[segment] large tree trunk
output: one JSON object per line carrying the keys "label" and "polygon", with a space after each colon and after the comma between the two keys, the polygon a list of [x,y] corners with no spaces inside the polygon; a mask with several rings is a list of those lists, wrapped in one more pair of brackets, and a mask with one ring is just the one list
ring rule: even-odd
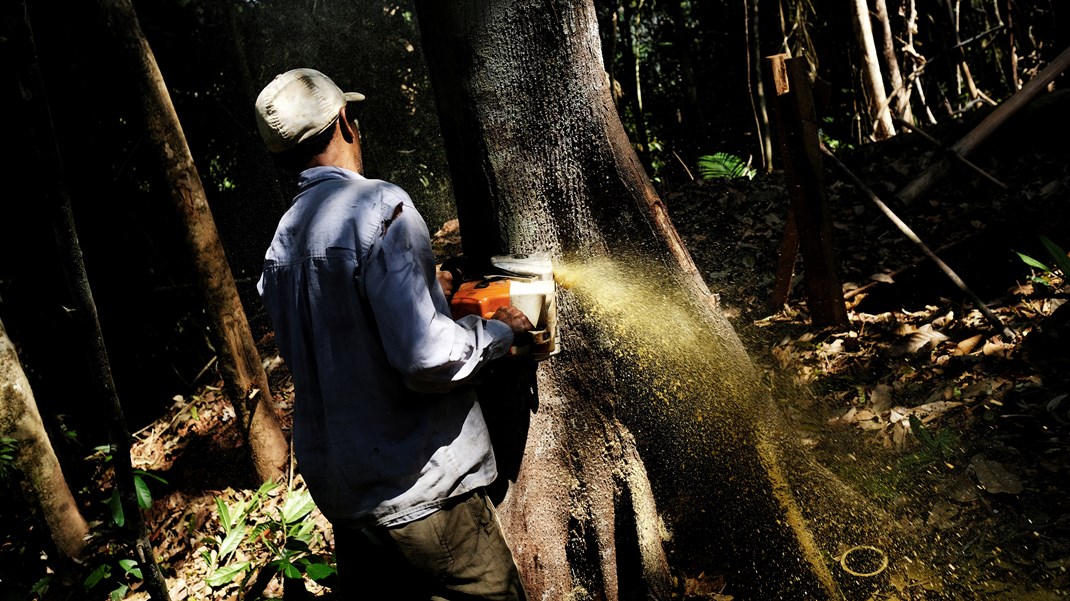
{"label": "large tree trunk", "polygon": [[59,462],[46,432],[31,389],[14,347],[0,321],[0,436],[13,439],[17,445],[14,465],[27,481],[25,489],[32,506],[39,508],[58,551],[66,558],[78,559],[85,549],[88,524],[80,512],[65,479]]}
{"label": "large tree trunk", "polygon": [[108,30],[120,43],[126,63],[142,104],[148,139],[165,174],[167,192],[185,229],[189,257],[197,278],[197,287],[201,292],[227,395],[235,409],[248,441],[255,470],[261,481],[284,478],[289,447],[274,411],[272,394],[218,234],[206,196],[164,81],[129,0],[100,0],[99,4]]}
{"label": "large tree trunk", "polygon": [[[555,258],[555,275],[563,287],[559,300],[563,351],[534,369],[532,417],[511,422],[522,430],[495,439],[526,445],[520,462],[502,470],[516,479],[500,504],[503,523],[532,598],[665,598],[669,585],[661,517],[667,518],[675,551],[716,558],[728,572],[731,590],[755,599],[837,598],[839,586],[827,560],[843,545],[869,541],[869,508],[803,452],[782,421],[746,351],[699,277],[624,133],[602,70],[595,16],[592,2],[478,1],[437,2],[428,0],[416,4],[447,148],[466,256],[476,260],[504,252],[550,252]],[[505,412],[508,397],[500,393],[481,397],[489,413]]]}

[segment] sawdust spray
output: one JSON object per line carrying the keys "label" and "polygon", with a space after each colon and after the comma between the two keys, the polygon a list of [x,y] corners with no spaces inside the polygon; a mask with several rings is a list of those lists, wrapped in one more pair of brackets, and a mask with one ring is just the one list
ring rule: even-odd
{"label": "sawdust spray", "polygon": [[[778,508],[772,521],[786,522],[786,528],[757,523],[763,516],[747,515],[747,508],[726,509],[726,516],[707,516],[711,520],[754,520],[742,530],[789,533],[747,543],[753,547],[793,546],[795,555],[760,550],[762,556],[809,563],[813,578],[830,598],[840,598],[840,589],[830,570],[828,544],[819,545],[806,520],[815,510],[800,508],[776,443],[786,432],[771,431],[777,422],[759,414],[772,410],[771,403],[755,403],[754,398],[770,398],[758,372],[727,318],[710,315],[709,308],[696,306],[667,271],[644,259],[599,258],[555,261],[554,275],[564,294],[572,297],[578,318],[593,327],[613,358],[616,378],[634,394],[620,395],[637,400],[641,406],[630,409],[642,429],[644,424],[659,437],[653,443],[667,459],[658,468],[671,471],[674,460],[678,479],[663,489],[716,490],[726,478],[754,494],[771,496]],[[783,565],[768,571],[783,574],[802,571],[798,565]],[[707,489],[696,488],[695,476],[708,479]],[[754,551],[722,548],[721,553],[745,553]],[[803,490],[809,504],[820,495]],[[754,474],[732,472],[741,466]],[[831,516],[837,512],[818,509],[818,513]],[[749,444],[749,459],[740,460]],[[747,482],[763,483],[755,488]]]}

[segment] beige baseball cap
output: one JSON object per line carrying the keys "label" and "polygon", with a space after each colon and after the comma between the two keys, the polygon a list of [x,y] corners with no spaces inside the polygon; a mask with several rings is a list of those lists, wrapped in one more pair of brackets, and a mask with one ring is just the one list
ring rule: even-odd
{"label": "beige baseball cap", "polygon": [[280,152],[287,150],[323,131],[333,124],[341,108],[348,102],[364,101],[365,95],[354,92],[344,92],[328,77],[319,71],[308,68],[297,68],[279,74],[260,92],[255,104],[258,129],[269,151]]}

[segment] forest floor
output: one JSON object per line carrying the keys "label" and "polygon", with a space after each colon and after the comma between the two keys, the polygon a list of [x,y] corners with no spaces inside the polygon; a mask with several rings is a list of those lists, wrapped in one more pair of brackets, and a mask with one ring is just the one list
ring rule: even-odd
{"label": "forest floor", "polygon": [[[838,167],[829,166],[828,197],[849,321],[848,325],[819,329],[810,324],[803,283],[797,275],[787,305],[769,306],[785,224],[787,189],[779,176],[700,182],[661,194],[672,218],[703,274],[759,364],[799,388],[784,394],[784,407],[802,439],[823,465],[887,509],[888,514],[930,543],[928,568],[917,565],[874,576],[874,599],[1050,599],[1070,597],[1070,356],[1066,344],[1070,336],[1070,283],[1051,270],[1028,264],[1019,254],[1053,265],[1039,238],[1043,235],[1065,250],[1070,246],[1070,153],[1065,146],[1065,100],[1024,115],[972,159],[1009,188],[1002,190],[959,167],[923,198],[907,206],[893,196],[932,160],[932,146],[912,135],[842,153],[844,163],[962,278],[1016,337],[1003,336],[962,293]],[[686,579],[692,591],[714,591],[725,582],[716,576]],[[970,129],[967,123],[937,134],[949,145]]]}
{"label": "forest floor", "polygon": [[[971,158],[1010,188],[1003,191],[958,168],[922,199],[905,207],[891,197],[934,158],[931,145],[915,135],[841,151],[844,162],[929,244],[1018,336],[1005,338],[842,173],[830,167],[827,183],[841,277],[849,309],[847,326],[817,329],[810,322],[800,275],[785,306],[768,306],[786,217],[787,191],[781,175],[690,183],[660,192],[694,259],[760,367],[796,392],[784,395],[784,410],[818,460],[932,543],[933,568],[890,569],[874,578],[882,582],[873,599],[1052,599],[1070,596],[1070,358],[1065,346],[1070,333],[1070,288],[1058,272],[1028,265],[1017,252],[1052,266],[1039,240],[1040,234],[1070,248],[1070,149],[1058,145],[1066,136],[1066,101],[1027,114]],[[176,397],[172,412],[136,434],[135,467],[165,478],[166,486],[148,478],[156,499],[146,517],[174,599],[239,599],[237,583],[257,580],[252,569],[280,556],[264,539],[228,537],[227,517],[281,529],[305,491],[298,476],[288,488],[258,491],[251,483],[230,409],[215,386],[206,386],[195,395]],[[677,568],[680,599],[731,599],[731,580],[681,559]],[[268,338],[263,345],[284,426],[292,403],[292,385]],[[102,599],[117,581],[132,585],[117,598],[147,599],[143,584],[115,568],[89,598]],[[307,557],[329,557],[325,521],[313,510],[317,531],[289,533],[309,540]],[[964,123],[929,132],[950,144],[969,129]],[[282,578],[262,578],[266,597],[282,597]],[[306,581],[312,596],[329,597],[329,588]],[[236,568],[229,583],[225,566]]]}

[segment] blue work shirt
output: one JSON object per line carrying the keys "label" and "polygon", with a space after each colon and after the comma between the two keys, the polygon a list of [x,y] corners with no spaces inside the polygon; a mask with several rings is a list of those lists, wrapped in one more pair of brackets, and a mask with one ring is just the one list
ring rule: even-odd
{"label": "blue work shirt", "polygon": [[493,482],[496,466],[487,428],[471,380],[490,361],[506,354],[514,338],[511,329],[503,322],[470,316],[454,321],[439,283],[427,226],[407,194],[397,186],[338,167],[314,167],[300,174],[298,196],[281,220],[268,251],[258,289],[273,323],[279,352],[292,374],[295,389],[293,439],[298,468],[323,514],[335,525],[399,525],[431,514],[448,499]]}

